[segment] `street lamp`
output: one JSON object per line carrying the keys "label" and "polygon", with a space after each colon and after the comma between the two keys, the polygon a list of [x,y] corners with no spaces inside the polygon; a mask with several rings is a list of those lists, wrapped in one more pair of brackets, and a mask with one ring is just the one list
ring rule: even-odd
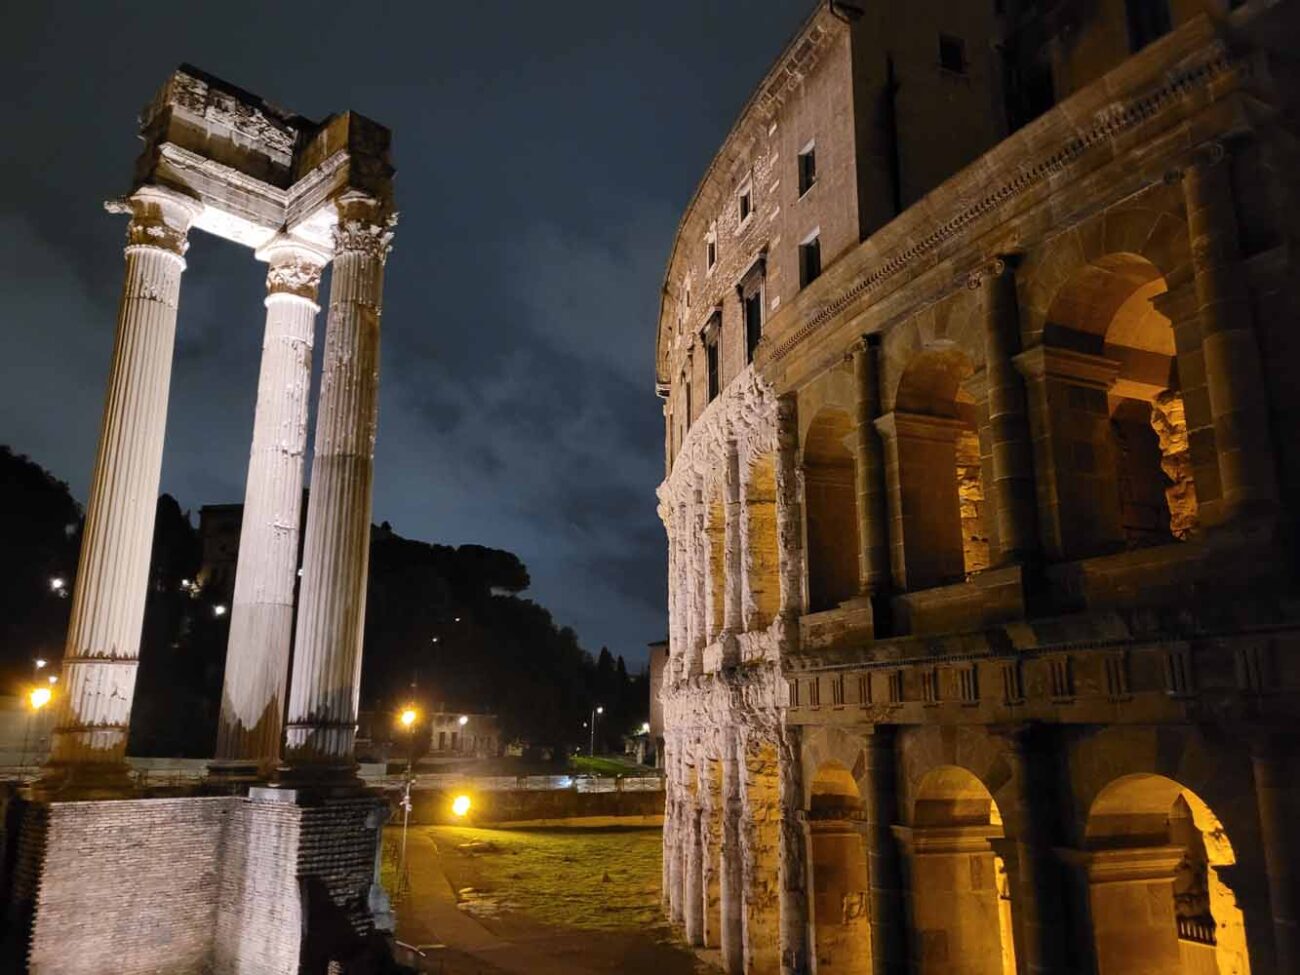
{"label": "street lamp", "polygon": [[405,866],[409,820],[412,804],[411,800],[413,751],[413,730],[418,718],[418,711],[412,706],[407,706],[399,713],[399,721],[407,733],[407,760],[402,804],[403,814],[402,834],[399,858],[396,895],[400,898],[406,885],[406,866]]}
{"label": "street lamp", "polygon": [[53,694],[50,686],[37,686],[30,691],[27,697],[30,712],[25,727],[22,755],[22,765],[25,769],[27,764],[29,741],[33,724],[39,711],[51,702]]}
{"label": "street lamp", "polygon": [[598,705],[593,709],[590,720],[591,726],[591,732],[589,756],[594,758],[594,748],[596,732],[596,725],[597,717],[603,714],[603,706]]}

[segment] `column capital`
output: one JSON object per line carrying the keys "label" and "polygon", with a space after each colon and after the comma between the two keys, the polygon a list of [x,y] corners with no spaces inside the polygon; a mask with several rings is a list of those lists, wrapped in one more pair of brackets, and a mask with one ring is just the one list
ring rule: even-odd
{"label": "column capital", "polygon": [[324,267],[330,260],[330,255],[321,249],[286,236],[280,235],[256,251],[256,258],[268,263],[266,286],[268,295],[289,295],[299,297],[315,304],[317,292]]}
{"label": "column capital", "polygon": [[130,195],[104,204],[106,210],[111,213],[128,215],[132,217],[127,229],[127,253],[136,248],[149,248],[164,251],[181,260],[188,249],[187,232],[203,210],[203,206],[200,202],[173,190],[145,185]]}
{"label": "column capital", "polygon": [[1014,253],[996,254],[970,271],[967,278],[967,287],[972,290],[979,290],[987,280],[1000,278],[1014,273],[1016,267],[1020,259],[1019,255]]}
{"label": "column capital", "polygon": [[385,262],[391,249],[397,217],[382,201],[363,193],[353,191],[344,194],[336,200],[338,221],[332,232],[336,254],[357,253]]}

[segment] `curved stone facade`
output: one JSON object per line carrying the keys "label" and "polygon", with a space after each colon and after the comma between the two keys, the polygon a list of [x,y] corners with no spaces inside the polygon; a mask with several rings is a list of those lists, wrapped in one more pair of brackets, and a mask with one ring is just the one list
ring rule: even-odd
{"label": "curved stone facade", "polygon": [[1063,25],[1027,2],[980,13],[921,2],[902,25],[840,3],[819,6],[750,99],[683,216],[667,270],[657,339],[657,390],[664,401],[666,476],[657,494],[668,541],[670,641],[661,690],[668,782],[664,836],[664,907],[691,943],[719,950],[725,970],[738,973],[1279,973],[1300,970],[1297,907],[1300,855],[1286,825],[1300,815],[1300,655],[1294,537],[1300,464],[1294,247],[1296,172],[1289,107],[1298,88],[1278,56],[1300,25],[1294,4],[1100,4]]}

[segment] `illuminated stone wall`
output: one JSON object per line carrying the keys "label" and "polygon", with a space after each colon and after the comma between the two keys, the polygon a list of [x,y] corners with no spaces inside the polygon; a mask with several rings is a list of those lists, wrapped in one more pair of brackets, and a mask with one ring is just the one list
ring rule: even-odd
{"label": "illuminated stone wall", "polygon": [[[1078,14],[1050,49],[1061,102],[1001,141],[989,134],[972,166],[953,171],[973,128],[954,124],[952,145],[917,163],[918,139],[954,77],[916,78],[935,41],[929,3],[917,4],[897,70],[915,83],[900,102],[905,196],[913,205],[870,224],[862,183],[890,175],[868,134],[880,101],[860,102],[874,52],[848,5],[821,7],[757,90],[692,200],[670,259],[659,325],[658,392],[665,399],[666,473],[658,495],[669,548],[670,646],[659,692],[666,732],[665,908],[690,942],[717,948],[728,973],[1075,973],[1288,973],[1300,969],[1300,850],[1288,825],[1300,816],[1300,624],[1295,547],[1300,450],[1289,432],[1300,418],[1297,268],[1290,248],[1300,171],[1277,125],[1297,91],[1280,39],[1300,30],[1297,7],[1186,3],[1171,4],[1171,32],[1129,57],[1126,4],[1105,2]],[[834,143],[837,130],[786,88],[847,83],[835,50],[845,36],[859,70],[848,106],[863,129],[847,190],[785,200],[795,160],[771,149],[777,132]],[[731,361],[716,399],[702,398],[700,327],[721,303],[724,350],[756,275],[765,275],[764,331],[751,363]],[[829,256],[818,279],[792,291],[782,257],[823,207],[859,205],[862,242]],[[767,187],[757,206],[770,220],[718,238],[727,260],[700,278],[706,235],[750,175]],[[952,19],[936,31],[964,33],[967,52],[1004,44]],[[1041,24],[1038,9],[1009,2],[1017,24]],[[734,486],[740,518],[710,507]]]}

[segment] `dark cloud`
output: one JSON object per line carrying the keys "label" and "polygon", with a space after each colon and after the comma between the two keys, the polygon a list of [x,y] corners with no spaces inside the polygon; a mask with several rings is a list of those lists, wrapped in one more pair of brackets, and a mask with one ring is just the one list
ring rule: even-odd
{"label": "dark cloud", "polygon": [[[86,496],[111,343],[120,271],[121,218],[104,215],[100,203],[128,188],[136,113],[177,62],[189,61],[310,117],[352,107],[394,129],[401,218],[387,283],[375,512],[408,536],[509,547],[529,564],[535,597],[593,648],[605,644],[634,660],[665,631],[663,538],[653,492],[662,475],[662,417],[652,392],[654,328],[661,277],[676,220],[739,105],[811,5],[800,0],[639,4],[578,1],[541,5],[502,0],[465,4],[321,4],[299,7],[234,1],[217,4],[23,4],[9,12],[0,46],[0,83],[7,94],[5,147],[0,152],[0,291],[5,297],[0,343],[0,439],[35,457]],[[183,289],[162,488],[190,507],[242,498],[261,336],[263,268],[245,251],[195,233]]]}

